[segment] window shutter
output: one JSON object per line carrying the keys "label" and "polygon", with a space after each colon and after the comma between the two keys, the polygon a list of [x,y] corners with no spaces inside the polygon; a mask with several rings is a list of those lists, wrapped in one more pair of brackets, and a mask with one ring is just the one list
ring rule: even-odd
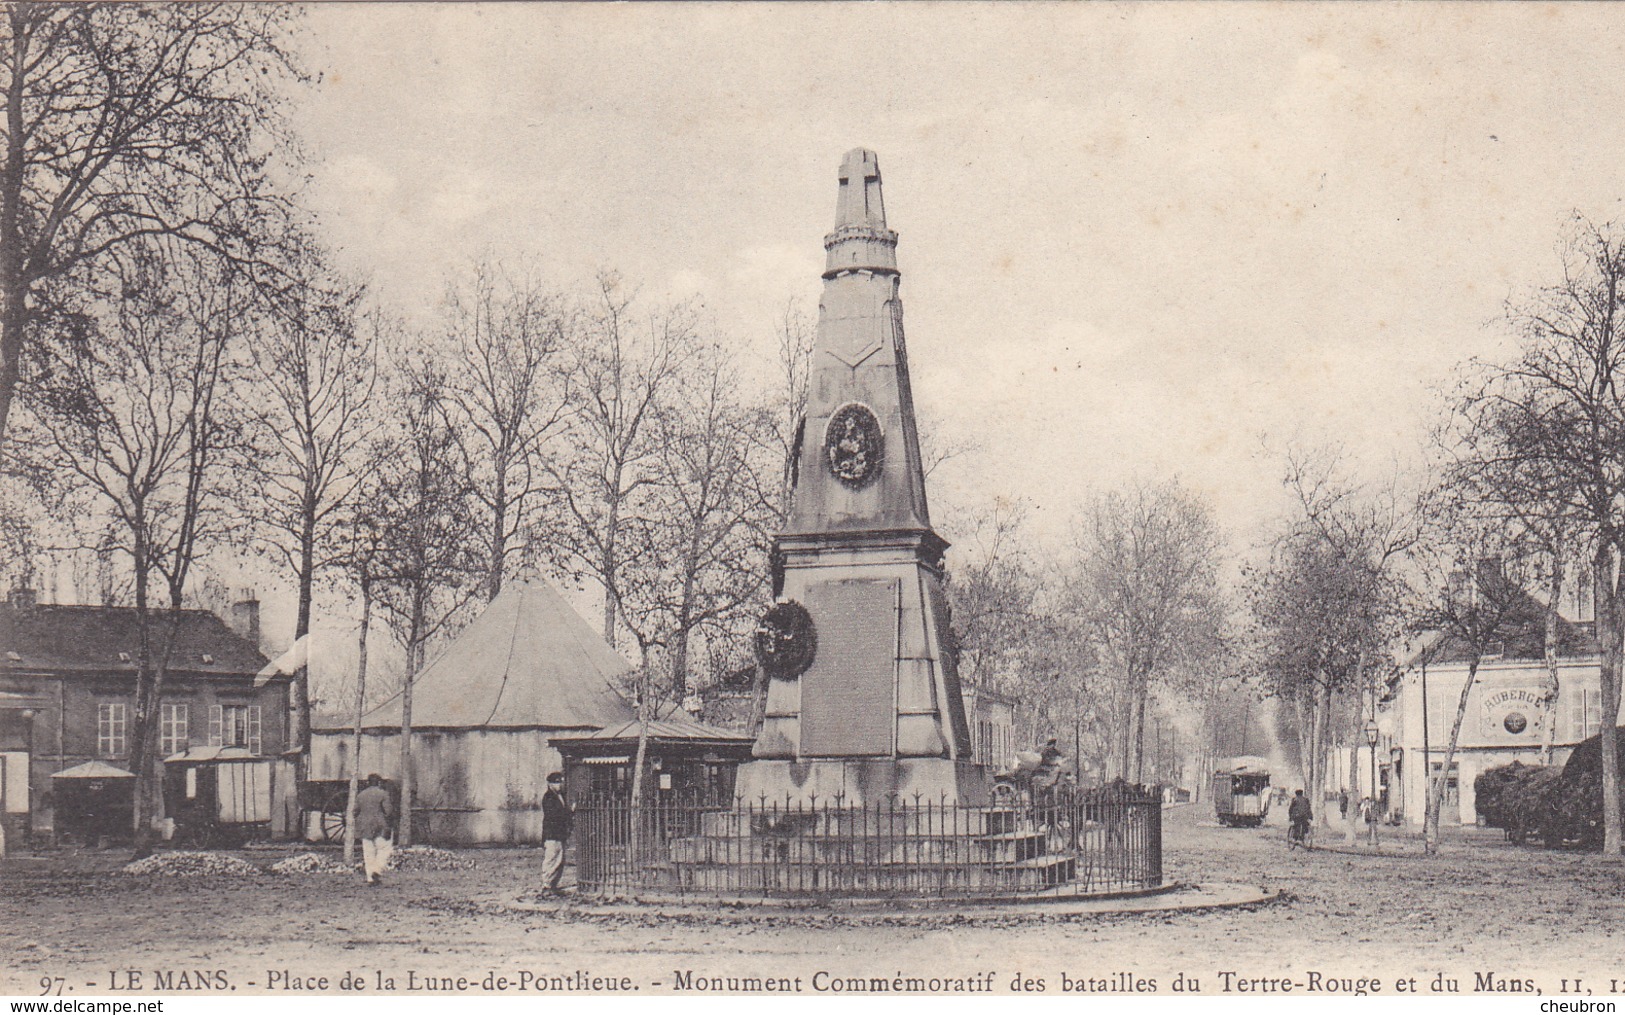
{"label": "window shutter", "polygon": [[223,712],[221,705],[211,705],[210,712],[208,742],[210,746],[221,746],[223,742],[222,738]]}
{"label": "window shutter", "polygon": [[261,754],[261,706],[248,706],[248,718],[247,722],[248,746],[251,753],[257,755]]}

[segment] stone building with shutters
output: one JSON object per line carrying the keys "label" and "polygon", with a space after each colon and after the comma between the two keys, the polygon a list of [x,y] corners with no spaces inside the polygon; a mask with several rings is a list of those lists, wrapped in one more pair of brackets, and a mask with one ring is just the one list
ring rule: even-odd
{"label": "stone building with shutters", "polygon": [[[53,775],[92,761],[129,770],[139,636],[137,612],[131,607],[39,604],[27,589],[13,592],[0,608],[0,805],[9,844],[57,830]],[[255,688],[255,675],[267,663],[258,646],[258,603],[249,600],[233,607],[233,623],[205,610],[183,610],[166,678],[157,757],[162,759],[196,746],[237,746],[255,755],[274,756],[285,750],[288,727],[288,677],[279,676]],[[170,614],[154,610],[155,633]]]}
{"label": "stone building with shutters", "polygon": [[[1445,782],[1440,814],[1443,823],[1477,823],[1474,782],[1484,771],[1518,761],[1526,765],[1542,765],[1550,727],[1551,765],[1562,767],[1577,744],[1597,734],[1604,720],[1600,686],[1600,657],[1592,621],[1563,618],[1559,626],[1557,661],[1558,694],[1549,700],[1550,674],[1544,655],[1543,627],[1529,624],[1527,632],[1495,643],[1481,660],[1468,697],[1457,749],[1447,771],[1445,758],[1463,687],[1469,678],[1468,654],[1461,643],[1434,633],[1422,640],[1402,663],[1378,704],[1376,758],[1364,743],[1354,748],[1355,764],[1343,759],[1335,771],[1357,771],[1362,796],[1374,770],[1378,798],[1386,819],[1414,827],[1423,825],[1429,771]],[[1566,604],[1569,615],[1590,613],[1584,604]]]}

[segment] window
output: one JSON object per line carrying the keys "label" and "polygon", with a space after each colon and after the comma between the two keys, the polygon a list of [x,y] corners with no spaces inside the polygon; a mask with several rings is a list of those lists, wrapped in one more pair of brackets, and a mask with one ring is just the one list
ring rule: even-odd
{"label": "window", "polygon": [[1578,742],[1600,733],[1602,712],[1600,690],[1585,689],[1570,698],[1570,723],[1572,739]]}
{"label": "window", "polygon": [[160,748],[162,756],[166,757],[185,750],[189,747],[188,723],[189,717],[189,706],[183,702],[178,704],[166,704],[162,706]]}
{"label": "window", "polygon": [[224,706],[216,705],[211,707],[209,741],[210,745],[246,747],[252,754],[261,754],[261,707],[256,705],[236,705]]}
{"label": "window", "polygon": [[127,753],[128,705],[121,702],[98,703],[98,754],[104,757],[121,757]]}

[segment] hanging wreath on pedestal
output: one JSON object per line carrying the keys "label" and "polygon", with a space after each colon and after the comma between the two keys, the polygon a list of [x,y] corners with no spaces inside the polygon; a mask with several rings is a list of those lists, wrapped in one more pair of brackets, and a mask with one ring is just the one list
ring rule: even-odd
{"label": "hanging wreath on pedestal", "polygon": [[796,679],[810,668],[815,657],[817,640],[814,624],[808,611],[798,602],[790,601],[773,606],[763,614],[755,633],[755,649],[757,658],[770,677],[785,680]]}

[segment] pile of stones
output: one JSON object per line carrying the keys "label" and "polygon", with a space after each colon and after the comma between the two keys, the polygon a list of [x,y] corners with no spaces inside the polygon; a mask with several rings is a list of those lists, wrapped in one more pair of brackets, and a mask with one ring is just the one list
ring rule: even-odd
{"label": "pile of stones", "polygon": [[174,877],[213,876],[217,875],[240,876],[258,875],[262,873],[259,867],[242,859],[218,853],[178,851],[174,852],[158,853],[126,865],[122,870],[124,874]]}
{"label": "pile of stones", "polygon": [[429,846],[418,845],[398,849],[394,851],[387,866],[387,870],[408,872],[427,871],[470,870],[476,866],[474,861],[453,852]]}
{"label": "pile of stones", "polygon": [[356,868],[331,857],[311,852],[289,857],[271,865],[268,869],[276,874],[353,874]]}

